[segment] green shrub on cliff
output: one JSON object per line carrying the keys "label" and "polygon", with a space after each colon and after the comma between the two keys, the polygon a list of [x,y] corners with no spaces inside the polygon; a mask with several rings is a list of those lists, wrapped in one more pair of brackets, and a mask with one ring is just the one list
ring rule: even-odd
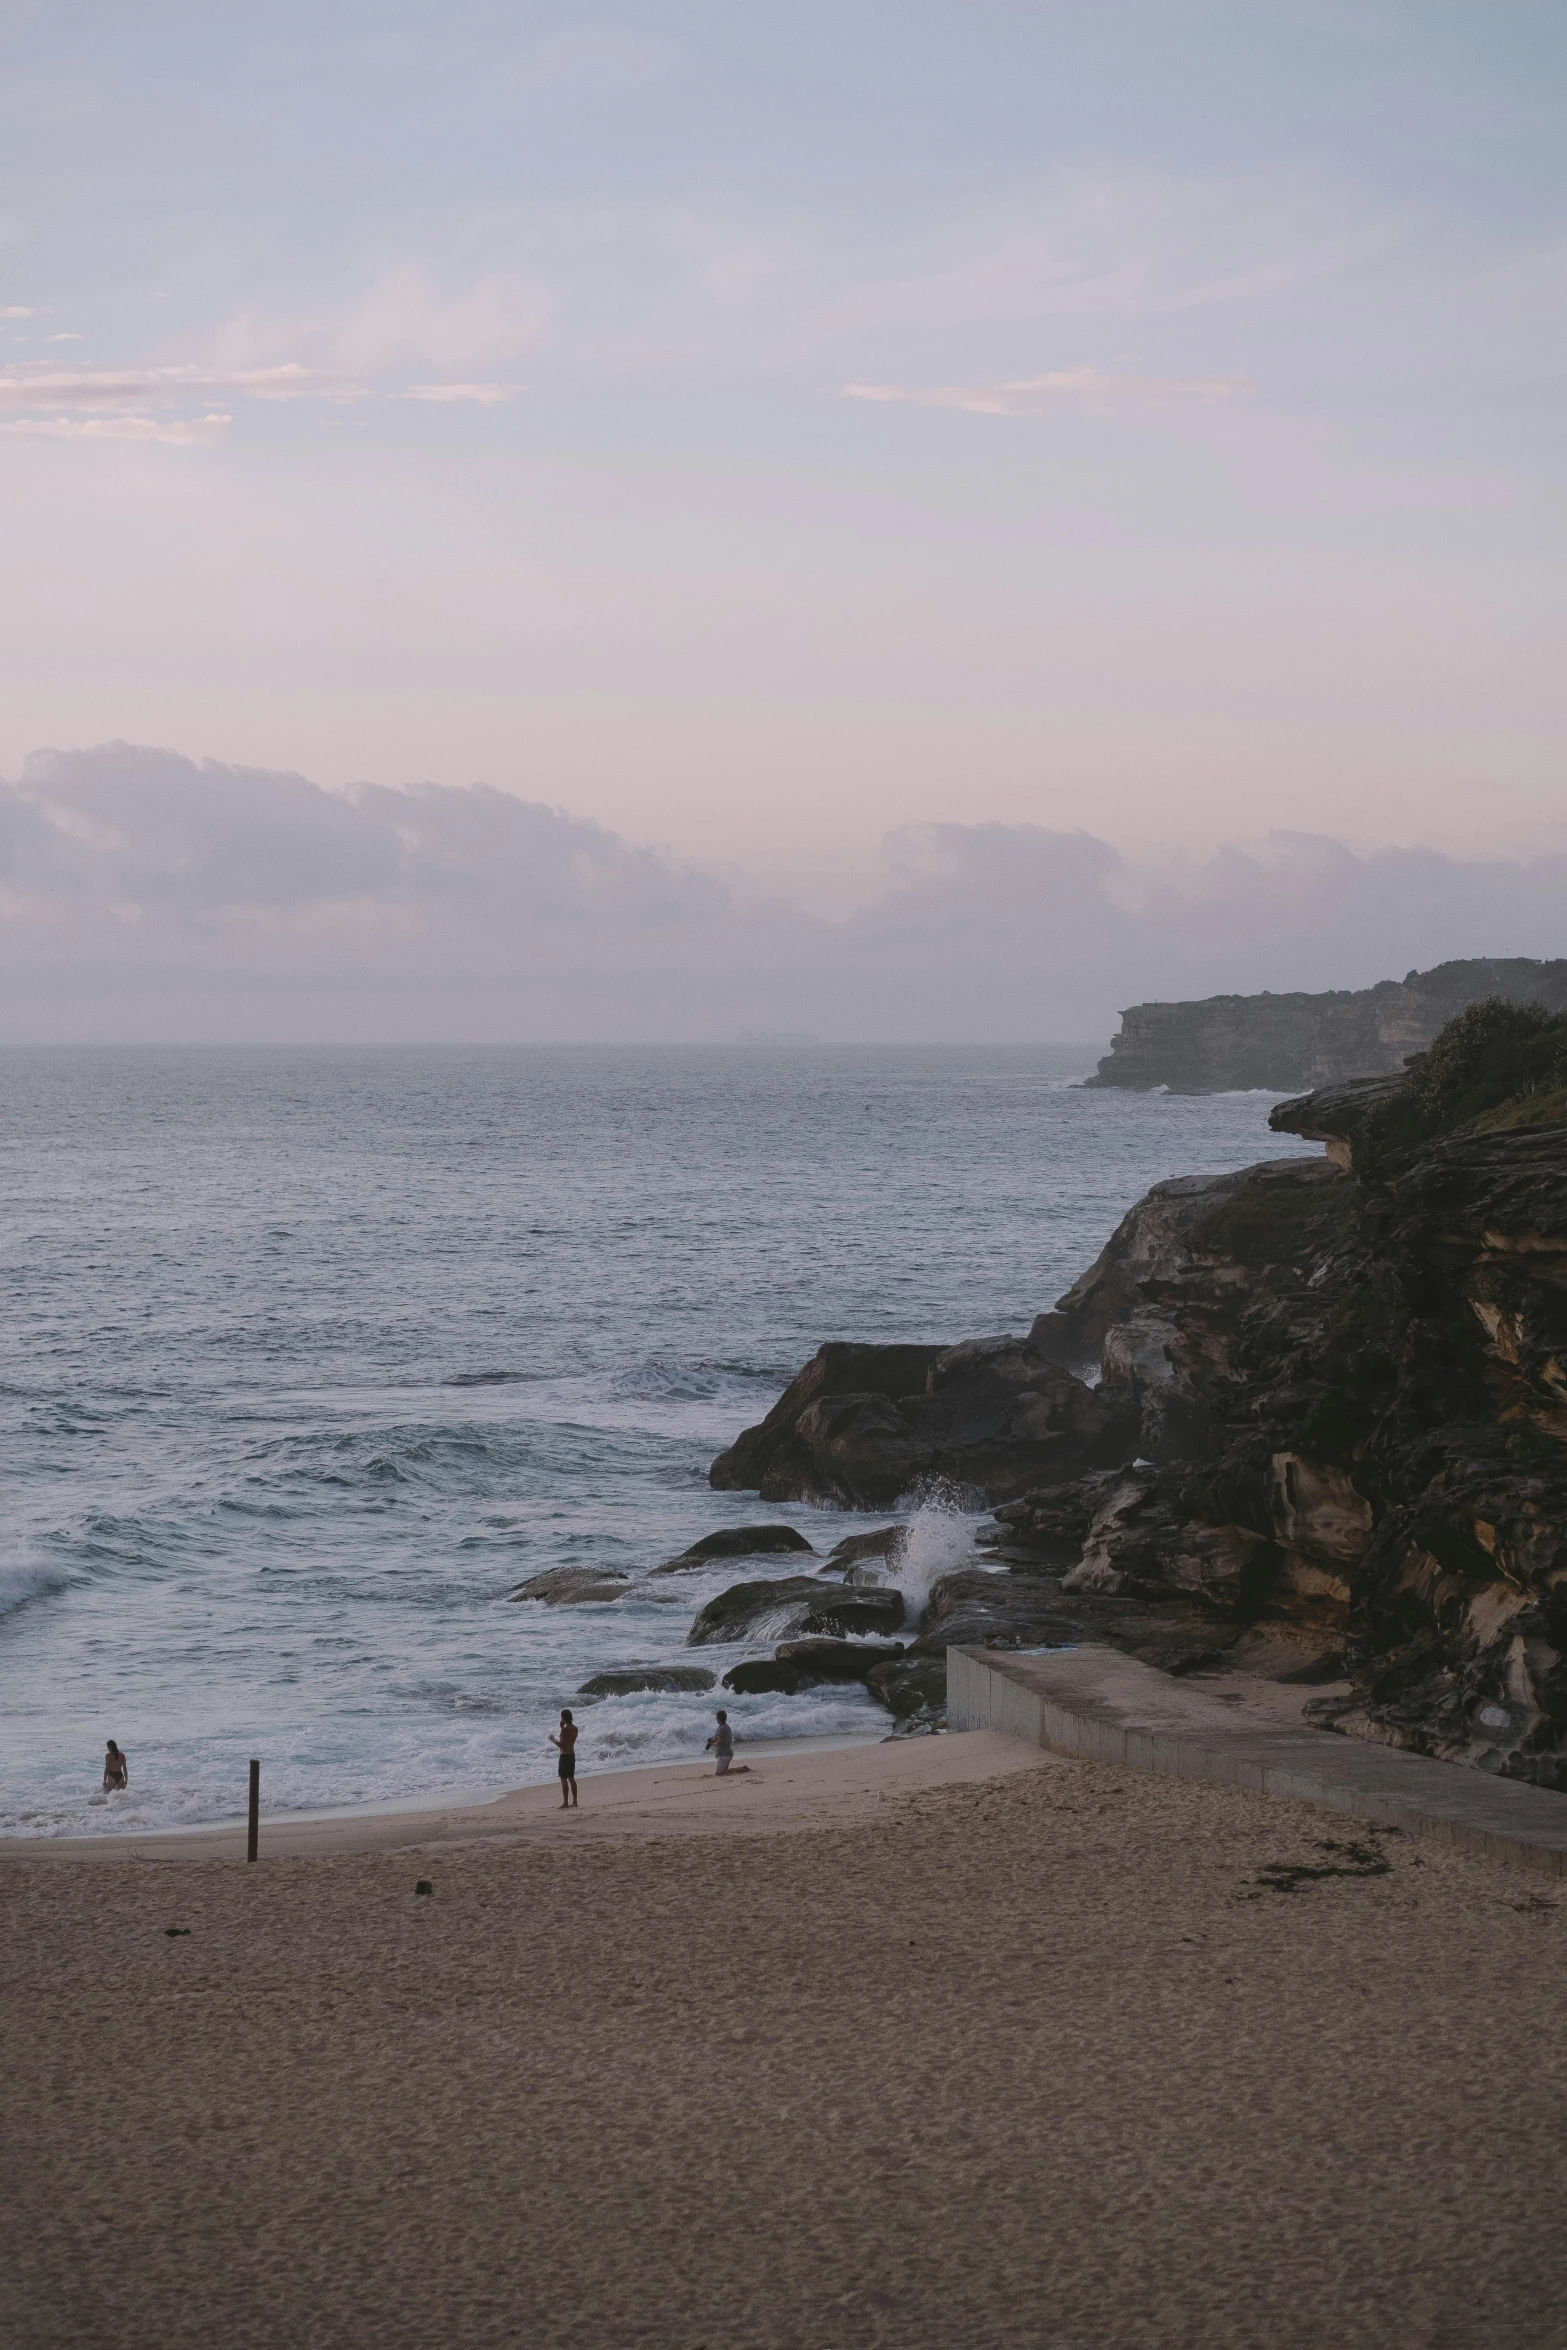
{"label": "green shrub on cliff", "polygon": [[1374,1171],[1393,1156],[1427,1141],[1466,1130],[1493,1132],[1555,1116],[1567,1118],[1567,1014],[1551,1015],[1538,1005],[1517,1005],[1495,996],[1469,1005],[1442,1029],[1426,1052],[1410,1060],[1408,1080],[1394,1097],[1369,1114],[1356,1162]]}
{"label": "green shrub on cliff", "polygon": [[1514,1097],[1474,1120],[1470,1130],[1477,1135],[1513,1130],[1526,1126],[1567,1123],[1567,1082],[1542,1089],[1534,1089]]}

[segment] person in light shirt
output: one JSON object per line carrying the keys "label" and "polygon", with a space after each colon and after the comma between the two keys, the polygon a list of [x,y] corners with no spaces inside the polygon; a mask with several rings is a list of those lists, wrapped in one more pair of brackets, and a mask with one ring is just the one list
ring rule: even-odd
{"label": "person in light shirt", "polygon": [[718,1727],[706,1743],[706,1751],[716,1751],[716,1775],[723,1776],[733,1772],[737,1775],[748,1771],[750,1766],[733,1764],[734,1735],[725,1709],[719,1708],[716,1716]]}

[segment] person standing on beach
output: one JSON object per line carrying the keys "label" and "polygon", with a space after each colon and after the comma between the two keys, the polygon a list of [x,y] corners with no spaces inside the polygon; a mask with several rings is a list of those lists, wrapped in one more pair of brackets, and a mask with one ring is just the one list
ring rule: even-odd
{"label": "person standing on beach", "polygon": [[733,1764],[734,1736],[725,1709],[718,1709],[716,1716],[718,1727],[706,1743],[706,1751],[716,1750],[716,1776],[728,1775],[732,1770],[737,1774],[748,1772],[750,1766]]}
{"label": "person standing on beach", "polygon": [[107,1740],[103,1780],[104,1792],[124,1791],[128,1786],[128,1759],[112,1737]]}
{"label": "person standing on beach", "polygon": [[579,1734],[570,1709],[563,1709],[560,1716],[560,1734],[558,1738],[552,1735],[549,1741],[559,1752],[558,1775],[561,1784],[562,1808],[575,1807],[577,1802],[575,1767],[575,1745]]}

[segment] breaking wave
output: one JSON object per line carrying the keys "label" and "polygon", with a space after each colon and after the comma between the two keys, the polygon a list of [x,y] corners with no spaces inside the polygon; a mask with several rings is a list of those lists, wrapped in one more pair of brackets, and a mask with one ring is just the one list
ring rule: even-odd
{"label": "breaking wave", "polygon": [[980,1517],[961,1508],[956,1500],[936,1495],[918,1508],[909,1522],[908,1542],[886,1580],[904,1596],[906,1626],[913,1628],[929,1602],[932,1586],[945,1575],[989,1563],[974,1550],[973,1536]]}
{"label": "breaking wave", "polygon": [[32,1601],[67,1588],[67,1579],[56,1570],[40,1566],[0,1565],[0,1617],[8,1615]]}

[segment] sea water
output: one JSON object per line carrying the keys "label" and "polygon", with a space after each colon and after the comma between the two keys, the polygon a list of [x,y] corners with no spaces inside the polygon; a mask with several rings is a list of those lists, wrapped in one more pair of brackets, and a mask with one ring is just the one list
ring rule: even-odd
{"label": "sea water", "polygon": [[[698,1661],[718,1673],[767,1644],[687,1650],[695,1608],[733,1581],[796,1571],[779,1558],[660,1578],[612,1604],[552,1608],[507,1598],[520,1580],[561,1564],[643,1573],[719,1526],[792,1522],[818,1551],[878,1520],[710,1491],[707,1466],[827,1338],[943,1341],[1027,1326],[1095,1257],[1122,1213],[1153,1181],[1301,1150],[1266,1130],[1267,1096],[1175,1098],[1076,1089],[1093,1049],[751,1047],[13,1051],[0,1056],[0,1451],[7,1495],[0,1567],[0,1833],[54,1835],[233,1818],[256,1755],[268,1811],[494,1792],[552,1774],[547,1729],[575,1700],[582,1770],[700,1755],[715,1699],[695,1694],[577,1700],[580,1683],[606,1666]],[[882,1735],[888,1720],[859,1689],[729,1701],[741,1738]],[[935,1576],[968,1555],[975,1520],[926,1511],[899,1576],[916,1605]],[[130,1794],[98,1792],[106,1737],[130,1753]]]}

